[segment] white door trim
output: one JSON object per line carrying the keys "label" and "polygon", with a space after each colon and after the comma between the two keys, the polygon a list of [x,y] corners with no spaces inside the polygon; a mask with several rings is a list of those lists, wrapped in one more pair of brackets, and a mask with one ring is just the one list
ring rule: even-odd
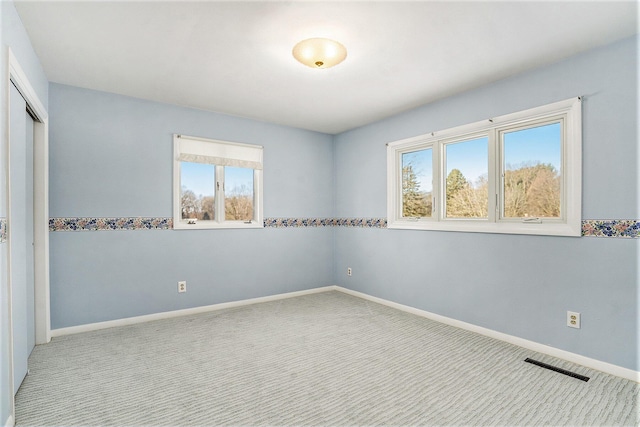
{"label": "white door trim", "polygon": [[[50,341],[50,305],[49,282],[49,243],[48,180],[48,114],[42,103],[11,49],[8,47],[8,68],[6,84],[7,92],[6,100],[7,148],[6,152],[7,196],[7,222],[8,228],[7,239],[8,247],[7,273],[10,354],[10,381],[11,391],[13,396],[13,330],[11,300],[12,296],[11,271],[11,240],[10,155],[10,144],[11,84],[14,84],[37,119],[34,123],[34,264],[35,310],[35,344],[42,344]],[[11,411],[15,420],[15,402],[13,402]]]}
{"label": "white door trim", "polygon": [[36,344],[42,344],[50,341],[50,319],[49,312],[50,308],[49,285],[49,228],[48,197],[48,114],[17,60],[10,49],[8,49],[9,77],[9,84],[13,83],[22,95],[36,117],[38,121],[34,122],[34,237],[35,289],[35,313]]}

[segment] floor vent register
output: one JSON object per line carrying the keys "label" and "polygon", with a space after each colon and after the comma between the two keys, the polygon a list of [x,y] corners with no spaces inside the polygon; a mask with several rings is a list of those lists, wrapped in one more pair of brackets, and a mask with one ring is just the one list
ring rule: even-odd
{"label": "floor vent register", "polygon": [[525,362],[533,364],[543,368],[551,370],[571,377],[581,380],[581,381],[588,382],[590,378],[564,369],[560,368],[538,361],[526,357]]}

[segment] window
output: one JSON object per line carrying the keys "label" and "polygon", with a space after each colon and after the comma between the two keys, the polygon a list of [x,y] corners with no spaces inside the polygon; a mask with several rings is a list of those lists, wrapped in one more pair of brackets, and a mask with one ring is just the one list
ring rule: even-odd
{"label": "window", "polygon": [[421,150],[402,153],[402,218],[425,217],[432,217],[432,148],[426,148]]}
{"label": "window", "polygon": [[446,218],[477,218],[484,219],[488,218],[488,139],[485,135],[471,139],[444,143],[444,160],[446,176],[445,183],[444,209]]}
{"label": "window", "polygon": [[560,121],[500,132],[500,138],[502,157],[501,188],[503,204],[501,212],[503,218],[561,218],[561,192],[562,184],[561,173],[562,123]]}
{"label": "window", "polygon": [[263,228],[262,207],[262,162],[263,150],[261,146],[235,143],[178,135],[174,135],[174,229],[230,228]]}
{"label": "window", "polygon": [[388,180],[388,228],[523,234],[581,236],[581,98],[575,98],[556,103],[442,131],[394,142],[387,144]]}

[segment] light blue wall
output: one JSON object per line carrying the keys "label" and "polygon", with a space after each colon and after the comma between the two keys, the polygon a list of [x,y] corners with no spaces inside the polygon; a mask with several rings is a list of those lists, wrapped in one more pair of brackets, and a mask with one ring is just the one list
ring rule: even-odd
{"label": "light blue wall", "polygon": [[264,216],[328,216],[332,214],[333,185],[331,136],[225,115],[173,106],[51,83],[50,167],[50,216],[171,216],[173,133],[264,145]]}
{"label": "light blue wall", "polygon": [[[348,288],[635,370],[640,370],[638,356],[638,272],[640,241],[630,239],[545,237],[467,233],[344,228],[336,230],[334,283]],[[386,217],[386,156],[385,143],[529,108],[581,95],[585,97],[583,105],[583,219],[636,219],[640,216],[638,206],[638,58],[638,41],[632,38],[536,70],[418,108],[335,137],[336,215],[340,217]],[[582,312],[582,330],[565,327],[567,310]],[[345,273],[348,266],[353,268],[353,276],[348,279]]]}
{"label": "light blue wall", "polygon": [[[31,44],[29,37],[15,8],[13,1],[9,0],[3,0],[0,2],[2,10],[2,63],[6,65],[7,54],[6,49],[10,48],[44,107],[45,111],[48,110],[48,87],[49,83],[41,64]],[[4,77],[6,74],[6,67],[2,71]]]}
{"label": "light blue wall", "polygon": [[[6,199],[7,189],[5,178],[6,174],[6,162],[5,155],[7,151],[6,127],[7,73],[7,54],[9,47],[27,76],[37,95],[46,109],[48,97],[48,81],[23,26],[12,1],[4,0],[0,2],[0,136],[0,195],[0,218],[5,218],[7,211]],[[7,243],[0,243],[0,425],[4,425],[11,414],[11,397],[13,392],[9,383],[10,373],[10,354],[8,302],[7,263]]]}
{"label": "light blue wall", "polygon": [[[172,133],[264,145],[264,217],[330,217],[333,209],[333,149],[332,136],[224,115],[162,104],[51,83],[50,90],[50,217],[170,217],[172,213]],[[332,231],[325,228],[267,229],[252,230],[165,230],[58,232],[50,233],[52,329],[313,288],[332,284]],[[177,280],[187,280],[187,294],[177,294]]]}

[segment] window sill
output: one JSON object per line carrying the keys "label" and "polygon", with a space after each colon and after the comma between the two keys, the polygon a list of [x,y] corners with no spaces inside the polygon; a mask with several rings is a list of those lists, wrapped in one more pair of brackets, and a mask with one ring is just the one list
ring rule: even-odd
{"label": "window sill", "polygon": [[194,224],[188,224],[186,221],[181,220],[177,221],[174,221],[174,230],[191,230],[214,229],[260,229],[265,227],[263,221],[251,221],[251,223],[247,223],[240,221],[227,221],[220,223],[213,221],[199,221]]}
{"label": "window sill", "polygon": [[394,229],[441,231],[487,233],[529,235],[560,236],[580,237],[582,232],[580,219],[575,224],[567,223],[554,223],[550,222],[536,223],[505,222],[491,223],[484,220],[480,219],[478,220],[451,220],[443,221],[415,220],[397,220],[388,222],[387,228]]}

